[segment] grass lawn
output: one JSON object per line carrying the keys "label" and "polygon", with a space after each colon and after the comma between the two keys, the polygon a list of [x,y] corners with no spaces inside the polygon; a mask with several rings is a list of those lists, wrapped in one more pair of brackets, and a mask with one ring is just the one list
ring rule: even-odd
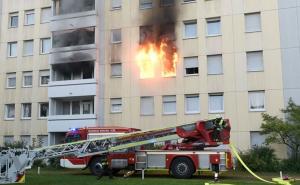
{"label": "grass lawn", "polygon": [[[212,176],[195,176],[191,179],[181,180],[170,177],[166,175],[158,174],[155,175],[151,174],[145,174],[145,180],[141,180],[141,175],[136,175],[132,177],[125,179],[120,175],[111,180],[107,177],[104,177],[100,180],[98,180],[93,176],[89,174],[89,171],[74,170],[58,169],[41,169],[41,174],[37,175],[37,169],[33,169],[28,171],[26,175],[26,185],[100,185],[98,184],[105,185],[202,185],[206,182],[212,182]],[[246,173],[242,172],[230,172],[221,176],[221,183],[227,183],[248,185],[265,184],[256,180]],[[259,174],[268,180],[279,175],[276,174]],[[293,184],[300,185],[299,181]],[[299,178],[300,174],[296,177]]]}

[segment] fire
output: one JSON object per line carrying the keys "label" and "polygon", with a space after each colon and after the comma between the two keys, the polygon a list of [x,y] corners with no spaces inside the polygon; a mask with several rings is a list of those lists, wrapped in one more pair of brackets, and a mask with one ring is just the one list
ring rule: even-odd
{"label": "fire", "polygon": [[176,76],[176,65],[178,61],[178,58],[177,49],[171,40],[164,39],[158,44],[157,44],[150,42],[140,45],[136,58],[137,64],[140,70],[140,78],[143,79],[150,78],[154,78],[156,70],[161,66],[162,71],[161,74],[164,77],[171,77]]}

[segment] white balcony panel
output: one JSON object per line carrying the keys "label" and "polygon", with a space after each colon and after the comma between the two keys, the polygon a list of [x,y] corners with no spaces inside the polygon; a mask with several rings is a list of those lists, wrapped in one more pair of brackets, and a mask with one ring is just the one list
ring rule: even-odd
{"label": "white balcony panel", "polygon": [[94,114],[90,114],[92,115],[55,115],[49,116],[48,121],[48,132],[64,132],[68,131],[72,128],[94,127],[98,126],[96,120],[96,115]]}
{"label": "white balcony panel", "polygon": [[95,96],[96,94],[96,80],[94,79],[88,79],[84,80],[79,80],[59,81],[53,81],[49,83],[48,92],[48,97],[51,98],[73,97],[88,96]]}
{"label": "white balcony panel", "polygon": [[96,26],[96,12],[94,11],[89,11],[87,12],[83,12],[71,14],[62,15],[58,16],[54,16],[50,24],[50,31],[57,31],[64,30],[81,28],[88,27]]}

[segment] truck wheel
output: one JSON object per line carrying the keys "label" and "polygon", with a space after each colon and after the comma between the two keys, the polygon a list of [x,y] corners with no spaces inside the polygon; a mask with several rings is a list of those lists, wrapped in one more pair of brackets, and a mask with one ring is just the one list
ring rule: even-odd
{"label": "truck wheel", "polygon": [[96,176],[101,177],[103,176],[105,172],[105,168],[102,164],[103,158],[99,157],[94,157],[96,158],[93,158],[89,165],[90,170],[92,174]]}
{"label": "truck wheel", "polygon": [[191,160],[185,157],[180,157],[173,160],[171,167],[171,171],[172,175],[176,178],[181,179],[191,178],[195,170],[193,163]]}

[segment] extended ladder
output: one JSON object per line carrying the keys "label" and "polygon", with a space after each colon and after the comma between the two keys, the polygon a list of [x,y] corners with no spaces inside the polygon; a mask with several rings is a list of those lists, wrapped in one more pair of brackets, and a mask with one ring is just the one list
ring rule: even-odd
{"label": "extended ladder", "polygon": [[89,156],[99,154],[104,154],[106,153],[143,145],[179,139],[180,138],[176,133],[176,128],[180,127],[187,130],[191,129],[195,129],[196,123],[189,124],[160,129],[130,133],[120,136],[116,136],[100,138],[63,144],[59,145],[55,145],[38,149],[32,150],[28,150],[24,149],[20,150],[6,150],[0,152],[0,184],[4,184],[13,183],[19,182],[24,179],[24,174],[26,169],[31,168],[34,160],[51,158],[64,156],[69,155],[73,155],[79,157]]}

